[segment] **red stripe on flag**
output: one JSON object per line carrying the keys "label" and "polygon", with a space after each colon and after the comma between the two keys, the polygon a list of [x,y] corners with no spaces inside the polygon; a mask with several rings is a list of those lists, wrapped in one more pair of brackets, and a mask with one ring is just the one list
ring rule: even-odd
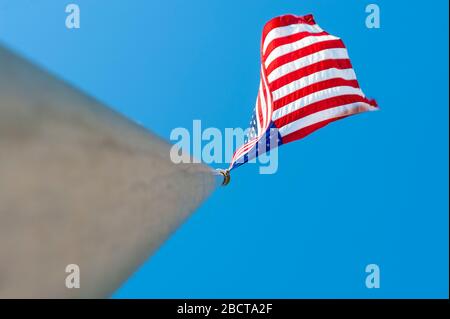
{"label": "red stripe on flag", "polygon": [[263,120],[262,112],[261,101],[259,91],[258,92],[257,104],[257,108],[256,117],[257,115],[259,122],[259,124],[262,128]]}
{"label": "red stripe on flag", "polygon": [[332,78],[334,79],[325,80],[320,82],[314,83],[310,85],[297,90],[273,102],[274,111],[280,108],[301,98],[319,91],[339,86],[347,86],[356,88],[360,88],[357,80],[347,80],[340,78]]}
{"label": "red stripe on flag", "polygon": [[346,117],[350,115],[345,115],[347,116],[343,116],[325,120],[306,127],[289,134],[283,137],[282,138],[282,143],[285,144],[305,137],[306,136],[323,127],[330,123]]}
{"label": "red stripe on flag", "polygon": [[341,48],[345,48],[344,43],[339,39],[335,40],[330,40],[316,43],[294,51],[281,56],[277,58],[268,65],[266,69],[267,75],[268,75],[274,70],[280,66],[293,61],[300,58],[323,50],[328,49]]}
{"label": "red stripe on flag", "polygon": [[312,74],[321,71],[332,68],[341,69],[351,69],[352,67],[351,63],[349,59],[329,59],[321,61],[315,63],[291,72],[286,74],[270,83],[270,87],[272,91],[274,91],[288,84],[301,78]]}
{"label": "red stripe on flag", "polygon": [[301,23],[313,25],[317,23],[315,23],[313,15],[309,14],[304,16],[299,16],[288,14],[290,15],[285,15],[276,17],[270,20],[264,25],[262,35],[262,43],[264,43],[264,40],[268,33],[274,28],[288,26],[294,24],[299,24]]}
{"label": "red stripe on flag", "polygon": [[288,124],[311,114],[335,107],[353,103],[362,102],[372,104],[368,99],[359,95],[350,94],[346,95],[341,95],[312,103],[290,113],[276,120],[275,123],[276,127],[280,128]]}
{"label": "red stripe on flag", "polygon": [[330,35],[325,31],[323,31],[319,33],[305,32],[301,32],[289,35],[284,37],[276,38],[269,43],[264,54],[263,60],[266,60],[267,58],[273,50],[280,46],[298,41],[306,37],[311,36],[317,36]]}
{"label": "red stripe on flag", "polygon": [[[269,113],[269,104],[268,106],[269,101],[267,93],[266,86],[265,87],[264,82],[262,79],[262,88],[263,96],[265,103],[265,107],[263,110],[263,111],[265,115],[265,120],[263,123],[262,128],[265,129],[265,128],[270,120],[271,120]],[[265,75],[261,73],[261,75],[260,73],[261,78]]]}

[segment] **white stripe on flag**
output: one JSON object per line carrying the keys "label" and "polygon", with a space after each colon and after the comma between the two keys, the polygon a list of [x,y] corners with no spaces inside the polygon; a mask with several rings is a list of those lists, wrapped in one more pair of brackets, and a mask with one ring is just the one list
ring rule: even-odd
{"label": "white stripe on flag", "polygon": [[273,50],[265,60],[265,65],[267,68],[270,64],[272,62],[279,57],[292,52],[303,48],[316,43],[333,40],[339,40],[339,38],[335,36],[331,35],[324,35],[318,36],[312,35],[314,36],[309,36],[295,42],[282,45]]}
{"label": "white stripe on flag", "polygon": [[299,119],[286,125],[279,129],[280,135],[285,136],[301,129],[320,122],[334,118],[339,117],[345,116],[366,111],[372,111],[377,110],[377,108],[369,104],[362,102],[353,103],[332,108],[317,112],[307,116]]}
{"label": "white stripe on flag", "polygon": [[360,89],[352,87],[346,86],[339,86],[315,92],[309,95],[305,96],[286,105],[274,111],[272,116],[272,120],[274,121],[288,114],[306,106],[313,103],[326,99],[343,95],[348,95],[352,94],[357,95],[364,97],[364,95]]}
{"label": "white stripe on flag", "polygon": [[[261,125],[259,116],[258,111],[258,103],[260,103],[259,100],[259,93],[257,96],[255,108],[255,119],[257,124],[256,128],[257,126],[257,132],[260,132],[261,130]],[[260,86],[261,88],[261,83]],[[258,91],[259,92],[260,88]]]}
{"label": "white stripe on flag", "polygon": [[268,45],[275,39],[291,35],[302,32],[319,33],[324,31],[316,24],[312,25],[301,23],[299,24],[294,24],[282,27],[278,27],[271,30],[266,36],[264,40],[263,49],[263,55],[266,50]]}
{"label": "white stripe on flag", "polygon": [[[261,79],[261,84],[259,93],[261,104],[261,109],[260,111],[261,113],[257,115],[261,115],[262,121],[261,125],[262,129],[264,129],[266,121],[267,121],[266,110],[266,101],[265,99],[263,90],[264,90],[262,81]],[[262,78],[262,73],[260,75]]]}
{"label": "white stripe on flag", "polygon": [[273,100],[276,101],[289,94],[305,87],[319,82],[335,78],[341,78],[347,80],[356,80],[356,75],[353,69],[341,69],[331,68],[325,70],[314,73],[307,76],[299,79],[288,84],[278,89],[273,92]]}
{"label": "white stripe on flag", "polygon": [[334,49],[326,49],[306,56],[285,64],[275,69],[268,75],[269,84],[281,77],[287,74],[315,63],[326,60],[331,59],[349,59],[348,53],[345,48],[336,48]]}

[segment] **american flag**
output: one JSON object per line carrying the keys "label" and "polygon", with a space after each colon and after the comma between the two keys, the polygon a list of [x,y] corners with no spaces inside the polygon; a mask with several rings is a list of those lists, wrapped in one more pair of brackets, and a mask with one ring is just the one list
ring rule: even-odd
{"label": "american flag", "polygon": [[378,109],[376,102],[365,97],[358,83],[345,46],[341,39],[326,32],[316,24],[312,15],[301,16],[283,15],[272,19],[264,25],[261,44],[261,56],[260,83],[254,111],[245,143],[234,152],[229,169],[239,166],[273,148],[302,138],[333,121],[355,114]]}

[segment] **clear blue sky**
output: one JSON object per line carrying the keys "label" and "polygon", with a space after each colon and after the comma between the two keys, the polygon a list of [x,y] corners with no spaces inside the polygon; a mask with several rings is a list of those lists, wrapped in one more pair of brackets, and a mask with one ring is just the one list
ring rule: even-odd
{"label": "clear blue sky", "polygon": [[[448,297],[448,22],[448,1],[329,1],[279,1],[259,0],[251,1],[167,0],[163,1],[73,0],[81,8],[81,29],[66,30],[64,8],[69,1],[0,0],[0,41],[167,139],[174,127],[192,127],[192,119],[201,119],[204,127],[241,127],[247,125],[253,108],[258,84],[260,32],[265,21],[277,15],[288,13],[302,14],[313,13],[317,21],[325,30],[344,39],[361,85],[366,94],[378,100],[381,111],[352,117],[330,125],[305,139],[280,148],[279,171],[274,175],[259,175],[256,165],[245,165],[235,171],[231,185],[216,192],[114,296],[119,298],[146,297],[273,297],[299,298],[308,297]],[[365,5],[376,2],[381,8],[381,29],[365,28]],[[365,288],[365,265],[377,263],[381,270],[381,289]]]}

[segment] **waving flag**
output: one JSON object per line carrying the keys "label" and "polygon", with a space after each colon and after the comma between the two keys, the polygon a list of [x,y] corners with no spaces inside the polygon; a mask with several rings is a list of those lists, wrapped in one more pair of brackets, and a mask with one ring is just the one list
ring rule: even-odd
{"label": "waving flag", "polygon": [[301,16],[285,15],[273,19],[264,25],[261,44],[261,56],[260,83],[254,112],[251,120],[246,142],[235,151],[228,170],[235,168],[265,152],[273,148],[302,138],[333,121],[355,114],[378,109],[375,101],[367,99],[359,86],[345,46],[341,39],[326,32],[316,24],[312,15]]}

